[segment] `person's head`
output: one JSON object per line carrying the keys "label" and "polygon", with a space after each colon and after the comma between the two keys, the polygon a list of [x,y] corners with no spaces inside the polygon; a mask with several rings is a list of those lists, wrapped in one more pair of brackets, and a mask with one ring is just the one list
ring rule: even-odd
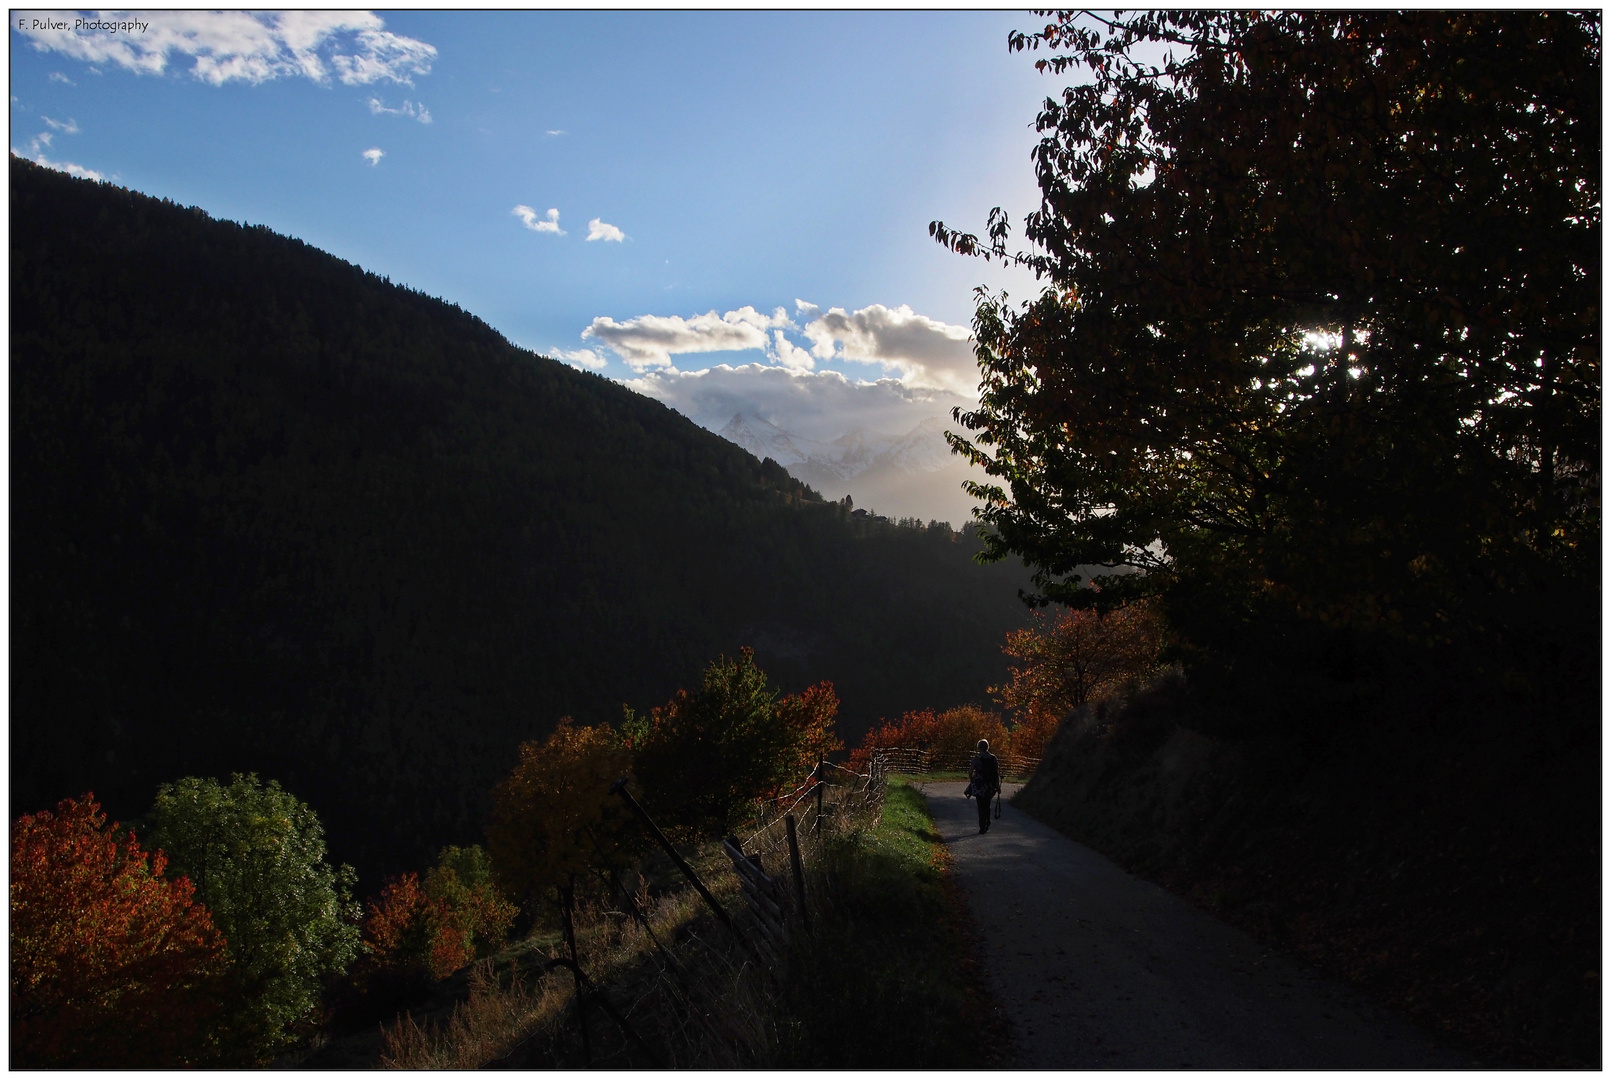
{"label": "person's head", "polygon": [[988,740],[984,739],[980,739],[976,748],[981,752],[988,752],[989,748]]}

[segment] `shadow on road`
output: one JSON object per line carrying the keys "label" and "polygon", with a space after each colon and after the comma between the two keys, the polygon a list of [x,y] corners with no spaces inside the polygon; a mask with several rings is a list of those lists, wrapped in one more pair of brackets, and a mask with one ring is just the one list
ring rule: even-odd
{"label": "shadow on road", "polygon": [[978,833],[975,803],[961,796],[962,782],[923,784],[939,833],[953,855],[953,871],[982,930],[991,990],[1013,1023],[1020,1067],[1035,1069],[1465,1069],[1482,1066],[1360,995],[1265,947],[1184,900],[1132,875],[1006,803],[988,834]]}

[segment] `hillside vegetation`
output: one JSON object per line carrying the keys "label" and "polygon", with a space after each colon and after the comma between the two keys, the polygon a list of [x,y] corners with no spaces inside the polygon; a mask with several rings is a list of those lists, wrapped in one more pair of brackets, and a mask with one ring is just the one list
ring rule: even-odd
{"label": "hillside vegetation", "polygon": [[161,781],[255,771],[307,800],[327,824],[332,857],[355,864],[364,879],[424,864],[441,845],[479,840],[493,783],[513,765],[518,742],[548,733],[563,714],[595,724],[662,702],[714,656],[749,645],[786,691],[831,679],[842,702],[840,736],[854,740],[883,714],[981,699],[1006,671],[998,642],[1021,621],[1022,566],[977,566],[973,531],[855,520],[790,477],[648,398],[516,347],[460,308],[406,289],[292,239],[105,184],[77,180],[11,159],[12,815],[93,790],[115,818],[143,814]]}

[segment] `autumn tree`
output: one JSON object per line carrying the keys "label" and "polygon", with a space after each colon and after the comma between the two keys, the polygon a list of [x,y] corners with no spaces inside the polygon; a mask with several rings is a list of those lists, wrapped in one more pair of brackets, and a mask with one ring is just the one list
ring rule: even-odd
{"label": "autumn tree", "polygon": [[1069,713],[1133,679],[1146,675],[1157,663],[1163,627],[1152,605],[1139,601],[1104,614],[1094,609],[1060,609],[1036,612],[1032,626],[1008,633],[1003,650],[1015,663],[1009,666],[1010,682],[991,691],[1017,721],[1013,733],[1016,750],[1037,757],[1059,722]]}
{"label": "autumn tree", "polygon": [[60,802],[55,811],[22,816],[13,824],[10,875],[11,1064],[24,1068],[142,1068],[195,1066],[213,1057],[206,1023],[214,1011],[218,977],[225,967],[224,941],[188,879],[168,876],[164,853],[143,852],[133,832],[109,823],[92,795]]}
{"label": "autumn tree", "polygon": [[[1058,15],[1038,33],[1012,35],[1011,48],[1041,52],[1040,70],[1084,78],[1047,102],[1037,120],[1041,206],[1024,221],[1030,251],[1010,253],[1008,219],[995,210],[985,241],[935,222],[930,232],[956,251],[1022,263],[1041,277],[1045,291],[1022,305],[982,292],[974,324],[983,381],[979,407],[959,414],[971,434],[952,444],[990,474],[977,488],[993,554],[1019,553],[1034,567],[1041,594],[1075,606],[1109,606],[1143,593],[1217,597],[1194,632],[1202,645],[1237,607],[1378,632],[1430,645],[1461,635],[1502,636],[1530,618],[1538,627],[1598,607],[1600,444],[1600,15],[1565,11],[1202,11]],[[1094,564],[1102,592],[1088,590],[1077,567]]]}
{"label": "autumn tree", "polygon": [[621,800],[608,792],[613,782],[631,774],[632,758],[618,734],[607,725],[579,726],[566,716],[545,741],[520,744],[518,765],[493,791],[493,809],[487,830],[493,873],[506,894],[524,904],[537,901],[550,890],[569,888],[576,875],[590,866],[624,861],[638,844],[637,829]]}
{"label": "autumn tree", "polygon": [[518,909],[500,895],[492,880],[492,864],[486,851],[478,846],[464,848],[449,846],[443,850],[422,884],[418,874],[410,872],[385,883],[378,897],[368,904],[362,930],[375,967],[403,971],[421,971],[438,980],[502,947]]}
{"label": "autumn tree", "polygon": [[973,705],[964,705],[936,712],[932,709],[908,711],[895,721],[885,720],[867,733],[860,748],[852,754],[852,762],[859,768],[864,767],[871,751],[878,748],[906,748],[928,751],[930,766],[937,769],[956,769],[967,765],[980,739],[988,740],[997,755],[1019,752],[1015,732],[1008,732],[1000,715]]}
{"label": "autumn tree", "polygon": [[720,835],[747,816],[755,799],[777,793],[800,782],[819,759],[843,747],[833,732],[839,702],[830,682],[821,682],[798,695],[780,696],[754,661],[753,650],[744,648],[735,660],[722,656],[705,668],[698,691],[679,691],[671,701],[643,716],[627,709],[622,731],[633,753],[635,769],[652,806],[675,828],[701,835]]}
{"label": "autumn tree", "polygon": [[350,899],[355,877],[350,867],[327,864],[322,826],[313,810],[274,781],[260,782],[256,776],[235,774],[227,786],[213,779],[186,778],[161,786],[149,816],[152,840],[166,850],[174,868],[189,877],[226,939],[234,988],[226,1004],[238,1049],[246,1060],[262,1061],[293,1038],[295,1026],[311,1019],[320,1001],[322,979],[345,970],[359,953],[359,906]]}

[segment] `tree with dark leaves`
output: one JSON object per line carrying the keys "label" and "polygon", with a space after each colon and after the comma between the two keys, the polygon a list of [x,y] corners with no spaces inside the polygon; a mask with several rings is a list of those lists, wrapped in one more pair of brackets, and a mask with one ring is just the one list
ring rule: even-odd
{"label": "tree with dark leaves", "polygon": [[[981,406],[958,417],[974,433],[953,443],[992,476],[978,486],[992,554],[1020,553],[1035,566],[1041,595],[1077,606],[1107,606],[1144,593],[1215,594],[1214,611],[1244,605],[1437,646],[1467,633],[1491,636],[1598,592],[1600,408],[1600,16],[1568,12],[1194,12],[1060,13],[1040,32],[1012,36],[1012,49],[1042,52],[1041,71],[1087,75],[1043,107],[1035,156],[1043,203],[1025,222],[1032,251],[1009,253],[1006,215],[993,211],[985,241],[935,222],[930,233],[952,249],[1031,267],[1047,288],[1022,306],[982,291],[974,324],[984,381]],[[1076,567],[1102,565],[1094,591]]]}

